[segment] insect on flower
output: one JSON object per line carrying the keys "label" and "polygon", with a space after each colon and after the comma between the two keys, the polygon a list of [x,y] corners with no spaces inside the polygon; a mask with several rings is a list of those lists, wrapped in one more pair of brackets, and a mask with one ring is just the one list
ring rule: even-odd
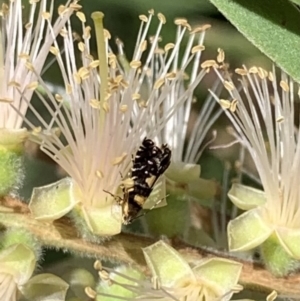
{"label": "insect on flower", "polygon": [[[137,217],[139,212],[143,209],[143,206],[153,190],[155,184],[161,175],[166,171],[170,164],[171,156],[171,151],[166,143],[159,147],[150,139],[144,138],[144,139],[135,156],[132,157],[132,161],[133,165],[131,169],[131,178],[133,182],[133,186],[129,188],[123,186],[123,198],[118,197],[117,202],[123,207],[123,224],[130,224]],[[157,202],[153,207],[157,206]]]}

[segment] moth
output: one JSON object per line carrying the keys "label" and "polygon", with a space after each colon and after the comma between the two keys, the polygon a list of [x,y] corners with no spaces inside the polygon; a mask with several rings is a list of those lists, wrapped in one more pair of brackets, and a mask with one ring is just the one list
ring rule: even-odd
{"label": "moth", "polygon": [[166,171],[170,164],[171,158],[171,151],[167,144],[163,144],[160,148],[150,139],[144,138],[143,142],[132,159],[131,178],[133,181],[133,186],[129,189],[122,188],[124,194],[122,202],[123,210],[123,224],[130,224],[138,215],[143,208],[143,206],[153,190],[155,184],[161,175]]}

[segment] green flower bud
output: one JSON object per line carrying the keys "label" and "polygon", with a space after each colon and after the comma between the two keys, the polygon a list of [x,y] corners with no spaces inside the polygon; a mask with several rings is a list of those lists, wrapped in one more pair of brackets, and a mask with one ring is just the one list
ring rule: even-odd
{"label": "green flower bud", "polygon": [[22,153],[23,155],[23,146],[24,142],[27,137],[27,131],[25,128],[16,130],[2,128],[0,131],[0,196],[4,196],[16,189],[20,187],[23,181],[24,177],[24,171]]}

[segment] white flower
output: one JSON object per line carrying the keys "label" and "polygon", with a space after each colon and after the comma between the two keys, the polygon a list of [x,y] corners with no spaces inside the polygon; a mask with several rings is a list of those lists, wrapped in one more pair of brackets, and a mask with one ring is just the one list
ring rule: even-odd
{"label": "white flower", "polygon": [[293,258],[300,259],[300,187],[299,183],[300,173],[300,146],[299,115],[295,116],[296,111],[295,104],[298,85],[282,71],[280,81],[276,81],[275,70],[268,72],[261,68],[253,67],[248,70],[244,67],[235,71],[241,75],[241,89],[238,90],[230,79],[224,79],[216,69],[230,95],[230,101],[215,97],[225,110],[236,131],[236,136],[250,153],[259,175],[264,192],[239,185],[234,185],[229,193],[231,200],[239,207],[248,211],[231,221],[228,226],[229,246],[231,250],[249,250],[265,242],[269,237],[276,238],[285,251]]}
{"label": "white flower", "polygon": [[[9,1],[9,5],[3,4],[1,12],[2,28],[0,35],[0,125],[0,129],[4,128],[9,129],[19,129],[23,121],[23,116],[26,112],[33,92],[31,85],[36,79],[36,75],[30,71],[32,65],[34,66],[35,72],[39,74],[41,73],[51,45],[55,37],[60,31],[72,13],[74,9],[69,7],[60,7],[60,13],[58,18],[53,25],[51,25],[52,19],[53,1],[42,0],[40,1],[29,1],[29,15],[27,19],[23,17],[23,7],[24,3],[20,0]],[[27,22],[24,28],[24,20]],[[27,101],[22,99],[24,97]]]}
{"label": "white flower", "polygon": [[[192,94],[189,94],[187,100],[177,107],[176,111],[171,118],[167,118],[168,113],[171,109],[173,103],[179,95],[193,87],[193,83],[196,76],[200,78],[198,84],[199,85],[212,66],[210,65],[210,61],[201,62],[201,50],[196,55],[191,74],[188,79],[188,84],[184,83],[184,79],[174,87],[163,107],[158,118],[162,118],[161,114],[168,120],[165,127],[158,133],[158,141],[161,143],[166,143],[172,148],[172,160],[171,165],[166,174],[168,178],[170,191],[174,191],[182,189],[183,196],[193,197],[199,200],[204,199],[211,199],[214,195],[216,191],[215,183],[200,178],[201,169],[198,163],[204,149],[214,138],[203,145],[204,139],[214,123],[221,114],[222,110],[215,110],[216,104],[210,93],[202,102],[201,109],[191,127],[191,122],[193,103],[195,103],[195,99]],[[203,46],[206,31],[211,25],[205,25],[198,28],[200,33],[198,37],[198,44]],[[221,92],[222,86],[220,79],[216,79],[211,89],[218,95]],[[220,60],[224,61],[224,52],[219,50]],[[189,43],[191,44],[195,37],[191,36]],[[181,62],[176,62],[175,69]],[[203,69],[199,72],[200,64]],[[181,64],[185,63],[185,55],[183,61]]]}
{"label": "white flower", "polygon": [[[115,55],[108,44],[109,33],[101,28],[103,16],[100,12],[93,14],[96,30],[99,61],[95,60],[90,53],[90,34],[91,28],[85,25],[85,16],[81,13],[77,14],[82,23],[83,33],[82,40],[78,44],[74,43],[70,23],[63,33],[64,41],[64,51],[63,56],[56,43],[51,52],[56,56],[68,97],[65,101],[61,95],[48,93],[51,105],[40,95],[41,99],[53,117],[50,122],[41,121],[46,131],[34,131],[41,138],[35,139],[42,144],[41,149],[62,167],[74,181],[76,193],[84,211],[89,215],[89,225],[99,223],[99,216],[90,219],[97,209],[112,213],[116,199],[107,193],[123,195],[118,189],[130,168],[132,155],[136,151],[144,137],[154,138],[161,130],[182,103],[191,98],[194,90],[204,73],[194,70],[188,89],[183,89],[183,79],[190,64],[198,63],[198,53],[203,50],[202,42],[195,39],[195,46],[192,48],[194,38],[198,35],[198,29],[190,32],[190,43],[183,49],[181,44],[190,27],[184,19],[175,21],[178,29],[174,43],[168,43],[162,50],[159,46],[161,29],[166,20],[162,14],[158,14],[159,23],[153,37],[148,40],[149,28],[155,13],[150,11],[149,16],[141,15],[141,24],[132,58],[129,63],[125,57],[122,42],[117,40],[119,54]],[[172,98],[172,105],[168,105],[169,109],[168,114],[159,117],[162,107]],[[77,46],[81,53],[81,65],[76,62],[75,55]],[[64,140],[53,134],[56,126],[62,134]],[[178,56],[181,51],[186,55],[181,64],[178,63]],[[170,96],[179,88],[176,99]],[[41,119],[37,112],[34,113]]]}

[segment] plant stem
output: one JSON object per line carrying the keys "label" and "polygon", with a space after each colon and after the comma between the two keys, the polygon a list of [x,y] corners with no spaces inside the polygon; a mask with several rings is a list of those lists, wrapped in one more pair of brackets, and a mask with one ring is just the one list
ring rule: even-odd
{"label": "plant stem", "polygon": [[[85,257],[102,259],[121,264],[133,264],[144,270],[146,269],[146,264],[141,249],[153,244],[156,240],[151,238],[129,233],[122,233],[113,237],[109,240],[100,245],[95,243],[89,242],[79,237],[79,235],[69,219],[65,217],[54,222],[36,221],[30,213],[27,205],[19,200],[7,197],[0,200],[0,223],[5,227],[21,227],[34,235],[39,242],[46,247],[59,248],[69,252],[78,254]],[[248,289],[268,294],[274,290],[280,295],[287,297],[300,296],[300,273],[294,274],[284,278],[276,278],[260,264],[248,261],[241,260],[229,255],[226,253],[204,248],[199,248],[193,247],[177,239],[171,241],[173,247],[181,253],[185,257],[188,262],[196,262],[204,258],[215,257],[229,258],[243,263],[243,270],[240,279],[241,284]]]}

